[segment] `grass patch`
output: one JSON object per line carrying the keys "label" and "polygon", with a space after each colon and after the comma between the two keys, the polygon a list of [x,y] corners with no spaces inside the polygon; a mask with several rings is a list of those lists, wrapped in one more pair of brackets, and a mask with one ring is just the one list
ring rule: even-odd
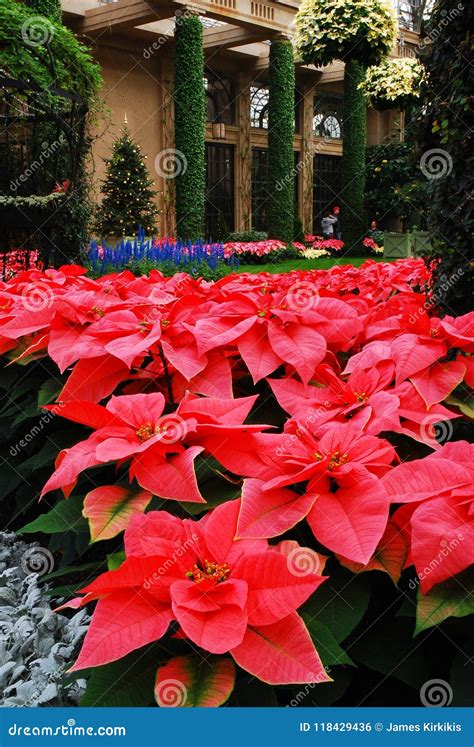
{"label": "grass patch", "polygon": [[[268,272],[273,274],[280,273],[286,273],[295,270],[328,269],[334,266],[341,265],[351,265],[358,267],[370,258],[377,262],[384,261],[382,257],[343,257],[339,258],[327,257],[323,257],[318,259],[288,259],[276,264],[270,263],[263,265],[258,265],[242,264],[237,271],[239,273],[251,273]],[[227,274],[233,272],[230,267]]]}

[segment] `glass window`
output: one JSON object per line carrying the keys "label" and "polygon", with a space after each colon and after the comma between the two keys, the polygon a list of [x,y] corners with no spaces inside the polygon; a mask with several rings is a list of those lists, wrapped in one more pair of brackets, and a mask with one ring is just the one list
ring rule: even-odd
{"label": "glass window", "polygon": [[207,105],[207,111],[206,118],[208,122],[220,122],[228,124],[235,124],[235,85],[232,77],[211,71],[206,71],[204,79],[204,85],[206,93]]}
{"label": "glass window", "polygon": [[342,118],[343,112],[343,96],[329,96],[317,95],[314,100],[313,130],[314,136],[330,139],[341,139],[343,134]]}
{"label": "glass window", "polygon": [[253,85],[250,89],[250,108],[251,126],[257,128],[264,129],[268,129],[268,114],[269,92],[268,87],[258,86]]}

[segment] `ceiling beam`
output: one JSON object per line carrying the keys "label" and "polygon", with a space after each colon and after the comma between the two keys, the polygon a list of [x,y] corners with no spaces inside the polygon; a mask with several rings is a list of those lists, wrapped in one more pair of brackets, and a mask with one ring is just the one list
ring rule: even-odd
{"label": "ceiling beam", "polygon": [[209,50],[219,48],[225,49],[251,43],[263,41],[269,37],[269,32],[263,29],[260,33],[244,28],[231,28],[233,29],[219,28],[210,28],[204,30],[204,37],[203,41],[204,49]]}
{"label": "ceiling beam", "polygon": [[92,9],[86,10],[84,17],[74,24],[74,30],[81,35],[93,35],[106,31],[111,32],[141,25],[173,16],[178,8],[182,13],[189,4],[200,14],[256,32],[260,39],[263,32],[272,33],[289,33],[296,9],[267,0],[195,0],[191,3],[187,0],[125,0],[119,0],[119,2]]}

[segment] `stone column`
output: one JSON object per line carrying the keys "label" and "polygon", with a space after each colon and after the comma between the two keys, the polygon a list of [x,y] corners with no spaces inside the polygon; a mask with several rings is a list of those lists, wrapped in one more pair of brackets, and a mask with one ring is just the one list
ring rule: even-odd
{"label": "stone column", "polygon": [[300,193],[302,195],[301,206],[301,212],[303,225],[305,233],[313,233],[313,183],[314,161],[313,126],[315,85],[304,85],[303,92],[302,152],[301,156],[302,160],[301,183]]}
{"label": "stone column", "polygon": [[238,92],[236,112],[237,124],[239,128],[237,144],[235,205],[236,213],[236,230],[243,231],[252,229],[252,160],[250,114],[250,86],[253,78],[250,73],[238,73],[237,80]]}

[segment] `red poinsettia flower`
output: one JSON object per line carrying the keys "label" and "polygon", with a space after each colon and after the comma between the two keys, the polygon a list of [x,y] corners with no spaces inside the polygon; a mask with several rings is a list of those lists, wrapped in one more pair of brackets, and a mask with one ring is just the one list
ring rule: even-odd
{"label": "red poinsettia flower", "polygon": [[[95,599],[99,600],[74,671],[114,661],[134,650],[159,639],[167,632],[170,622],[175,619],[180,627],[181,635],[206,651],[216,654],[229,652],[241,667],[263,681],[273,684],[329,681],[306,627],[296,611],[325,579],[319,573],[303,570],[295,561],[294,543],[289,543],[291,547],[270,547],[262,540],[234,540],[240,501],[233,501],[222,505],[200,521],[182,520],[162,511],[135,516],[125,534],[126,561],[116,570],[104,573],[81,591],[85,596],[72,601],[71,606],[76,607]],[[314,558],[314,551],[296,548]]]}
{"label": "red poinsettia flower", "polygon": [[[368,562],[385,530],[388,518],[389,498],[379,478],[389,470],[396,456],[393,447],[384,439],[364,435],[350,423],[342,425],[327,425],[319,433],[293,420],[288,422],[283,435],[257,434],[248,436],[258,442],[260,463],[246,461],[247,469],[252,468],[255,479],[245,482],[242,497],[242,507],[238,530],[238,537],[270,537],[279,535],[306,517],[315,536],[325,546],[351,560],[364,564]],[[235,453],[227,458],[217,449],[221,461],[230,469],[236,470]],[[297,492],[288,486],[304,486]]]}
{"label": "red poinsettia flower", "polygon": [[384,476],[383,483],[393,503],[413,504],[400,507],[394,514],[394,520],[403,515],[403,524],[411,546],[409,564],[413,563],[419,576],[422,592],[426,593],[435,585],[469,567],[474,561],[474,446],[464,441],[448,443],[428,457],[399,465]]}
{"label": "red poinsettia flower", "polygon": [[64,417],[96,429],[90,437],[62,453],[57,468],[43,489],[42,495],[54,489],[61,488],[69,493],[82,470],[104,463],[131,459],[129,472],[131,478],[136,478],[141,487],[161,497],[182,501],[205,502],[199,490],[194,469],[194,460],[203,450],[206,437],[213,436],[224,448],[231,438],[238,441],[239,433],[258,431],[267,426],[242,425],[256,398],[250,397],[234,400],[200,398],[190,395],[186,395],[175,412],[164,415],[165,399],[161,393],[112,396],[106,407],[90,402],[69,402],[47,408],[55,408]]}

